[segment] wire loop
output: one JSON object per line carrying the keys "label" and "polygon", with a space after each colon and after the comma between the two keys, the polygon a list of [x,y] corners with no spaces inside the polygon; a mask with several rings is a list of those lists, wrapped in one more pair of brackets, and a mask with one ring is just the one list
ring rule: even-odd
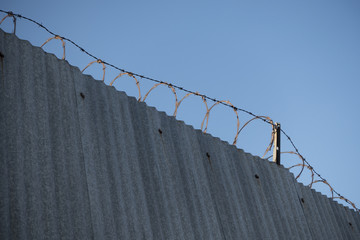
{"label": "wire loop", "polygon": [[169,87],[173,93],[175,98],[175,108],[173,116],[174,115],[176,114],[178,105],[178,101],[176,91],[174,87],[170,84],[165,82],[161,82],[156,84],[147,92],[142,100],[142,102],[144,102],[150,93],[151,92],[156,88],[161,85],[164,85]]}
{"label": "wire loop", "polygon": [[63,51],[63,55],[62,59],[65,60],[65,42],[63,38],[57,35],[53,37],[51,37],[47,40],[40,46],[41,48],[50,41],[54,39],[57,39],[61,41],[62,43]]}
{"label": "wire loop", "polygon": [[203,120],[201,124],[201,130],[203,129],[205,120],[206,120],[205,127],[203,131],[205,134],[207,130],[210,113],[211,110],[217,105],[221,103],[225,103],[231,106],[232,106],[234,112],[236,116],[237,124],[237,129],[236,134],[234,138],[233,145],[235,145],[236,144],[239,132],[240,124],[238,113],[235,109],[234,105],[229,101],[225,100],[216,101],[209,109],[205,98],[203,96],[203,100],[206,106],[206,110],[207,110]]}
{"label": "wire loop", "polygon": [[8,17],[12,17],[13,19],[14,28],[13,29],[13,34],[17,33],[16,32],[16,19],[15,15],[11,12],[7,12],[8,14],[3,18],[2,19],[0,22],[0,24]]}
{"label": "wire loop", "polygon": [[292,168],[301,166],[303,170],[304,168],[305,166],[311,173],[311,182],[308,186],[311,188],[314,183],[314,171],[312,167],[308,165],[304,164],[297,164],[295,165],[294,165],[287,169],[291,170],[290,169]]}
{"label": "wire loop", "polygon": [[102,67],[103,71],[103,75],[102,82],[104,82],[105,78],[105,71],[106,67],[104,63],[101,59],[97,59],[97,60],[91,62],[80,72],[84,72],[84,70],[88,68],[88,67],[94,63],[97,63],[102,64],[103,68]]}
{"label": "wire loop", "polygon": [[137,100],[140,101],[141,101],[141,95],[140,84],[138,80],[136,78],[132,73],[124,72],[122,73],[121,73],[113,79],[109,85],[112,86],[117,79],[124,75],[128,75],[128,76],[133,78],[135,80],[137,88],[138,88],[139,96]]}

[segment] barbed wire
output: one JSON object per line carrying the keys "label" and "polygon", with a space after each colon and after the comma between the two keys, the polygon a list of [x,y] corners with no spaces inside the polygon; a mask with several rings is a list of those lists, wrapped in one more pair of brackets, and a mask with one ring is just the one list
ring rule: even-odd
{"label": "barbed wire", "polygon": [[[259,116],[247,110],[234,106],[230,101],[217,99],[203,94],[186,89],[182,87],[140,74],[129,71],[102,60],[90,53],[70,39],[56,34],[51,31],[40,23],[34,20],[13,12],[0,9],[0,12],[7,14],[0,22],[0,25],[7,18],[13,18],[14,29],[12,34],[16,34],[16,18],[22,18],[35,24],[47,32],[52,35],[52,36],[43,43],[40,47],[42,47],[50,41],[54,39],[62,41],[63,55],[62,59],[65,59],[65,40],[77,48],[90,57],[95,60],[91,62],[80,72],[83,72],[94,63],[97,63],[102,65],[103,74],[102,81],[105,82],[105,76],[106,66],[108,66],[121,72],[121,73],[112,80],[109,85],[112,86],[116,80],[123,76],[127,75],[134,79],[139,93],[138,102],[144,102],[152,91],[159,86],[164,85],[168,87],[173,92],[175,99],[175,109],[173,114],[176,118],[178,109],[183,100],[192,95],[200,97],[205,105],[206,109],[205,115],[201,124],[201,130],[206,133],[209,121],[210,111],[217,105],[222,105],[231,108],[234,112],[236,116],[236,124],[237,128],[233,143],[233,145],[236,145],[239,134],[248,124],[255,120],[260,120],[272,126],[271,139],[269,144],[262,158],[268,160],[273,157],[271,156],[264,158],[268,152],[272,149],[274,143],[275,125],[272,119],[266,116]],[[332,199],[339,199],[344,201],[353,207],[356,211],[360,212],[354,203],[340,194],[329,184],[327,180],[323,178],[301,154],[293,141],[287,133],[282,128],[280,133],[283,133],[291,144],[295,151],[280,152],[283,154],[292,154],[296,155],[300,158],[301,162],[288,168],[289,170],[296,167],[301,167],[301,170],[295,178],[297,181],[303,173],[305,168],[309,170],[311,174],[311,183],[307,186],[311,187],[317,183],[323,183],[329,187]],[[155,84],[142,98],[140,84],[139,80],[137,78],[148,80],[154,82]],[[238,111],[245,113],[253,117],[241,127],[240,126]],[[179,102],[176,89],[187,93]],[[207,99],[215,103],[209,108],[207,103]],[[316,175],[318,179],[314,179]]]}

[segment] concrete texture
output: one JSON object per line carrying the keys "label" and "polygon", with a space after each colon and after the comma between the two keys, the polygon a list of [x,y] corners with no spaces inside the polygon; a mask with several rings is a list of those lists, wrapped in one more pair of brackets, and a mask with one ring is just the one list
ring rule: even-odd
{"label": "concrete texture", "polygon": [[283,167],[251,155],[212,136],[201,132],[133,98],[83,74],[76,68],[37,47],[0,30],[0,52],[5,56],[1,61],[0,92],[0,239],[360,239],[360,214],[295,181],[293,174]]}

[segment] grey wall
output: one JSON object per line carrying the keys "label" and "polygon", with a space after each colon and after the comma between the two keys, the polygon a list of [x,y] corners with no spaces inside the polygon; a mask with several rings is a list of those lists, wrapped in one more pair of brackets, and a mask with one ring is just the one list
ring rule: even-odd
{"label": "grey wall", "polygon": [[0,30],[0,51],[4,56],[1,62],[0,93],[0,239],[216,239],[360,239],[360,218],[359,214],[296,182],[293,175],[287,169],[256,157],[181,122],[102,83],[87,75],[82,75],[79,69],[32,45]]}

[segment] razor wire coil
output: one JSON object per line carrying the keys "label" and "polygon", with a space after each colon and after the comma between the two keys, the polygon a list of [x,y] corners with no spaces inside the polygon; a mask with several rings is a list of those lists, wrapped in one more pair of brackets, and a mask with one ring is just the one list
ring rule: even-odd
{"label": "razor wire coil", "polygon": [[[207,130],[209,120],[210,112],[216,105],[220,105],[231,108],[235,112],[237,127],[236,134],[234,138],[233,145],[237,143],[238,136],[243,129],[250,123],[255,120],[260,120],[272,126],[271,140],[262,158],[268,160],[273,157],[271,156],[264,158],[274,145],[275,125],[272,119],[266,116],[259,116],[247,110],[234,106],[230,101],[213,98],[197,92],[192,91],[176,85],[153,78],[142,75],[137,73],[131,72],[100,59],[90,53],[70,39],[56,34],[51,31],[42,24],[34,20],[13,12],[0,9],[0,12],[7,14],[0,22],[0,26],[6,18],[13,18],[13,22],[14,26],[13,31],[14,35],[16,32],[16,17],[21,18],[33,23],[53,36],[46,40],[41,46],[42,47],[50,41],[54,39],[62,41],[63,55],[62,59],[65,59],[65,41],[70,43],[88,56],[95,60],[91,62],[80,72],[83,72],[94,63],[101,64],[103,72],[102,81],[103,83],[105,80],[106,65],[121,72],[113,79],[109,85],[112,86],[116,80],[125,75],[134,78],[139,93],[138,102],[144,102],[152,91],[160,85],[164,85],[170,88],[174,95],[175,99],[175,108],[173,114],[176,118],[178,109],[183,100],[192,95],[201,97],[206,107],[206,113],[201,124],[201,130],[205,133]],[[300,158],[301,162],[290,167],[287,169],[291,169],[297,167],[301,167],[301,170],[295,178],[297,180],[302,174],[305,168],[309,170],[311,174],[311,182],[307,185],[310,187],[317,183],[323,183],[329,187],[332,199],[339,199],[344,201],[353,207],[356,211],[360,212],[356,205],[348,199],[344,197],[333,188],[312,166],[301,154],[293,141],[287,133],[282,128],[281,131],[293,147],[295,151],[280,152],[283,154],[292,154],[296,155]],[[140,86],[140,81],[136,78],[139,78],[154,82],[155,84],[142,98]],[[238,111],[243,112],[253,117],[240,127]],[[177,96],[176,89],[186,93],[184,97],[179,101]],[[209,108],[207,103],[207,99],[215,103]],[[315,176],[320,179],[315,179]]]}

